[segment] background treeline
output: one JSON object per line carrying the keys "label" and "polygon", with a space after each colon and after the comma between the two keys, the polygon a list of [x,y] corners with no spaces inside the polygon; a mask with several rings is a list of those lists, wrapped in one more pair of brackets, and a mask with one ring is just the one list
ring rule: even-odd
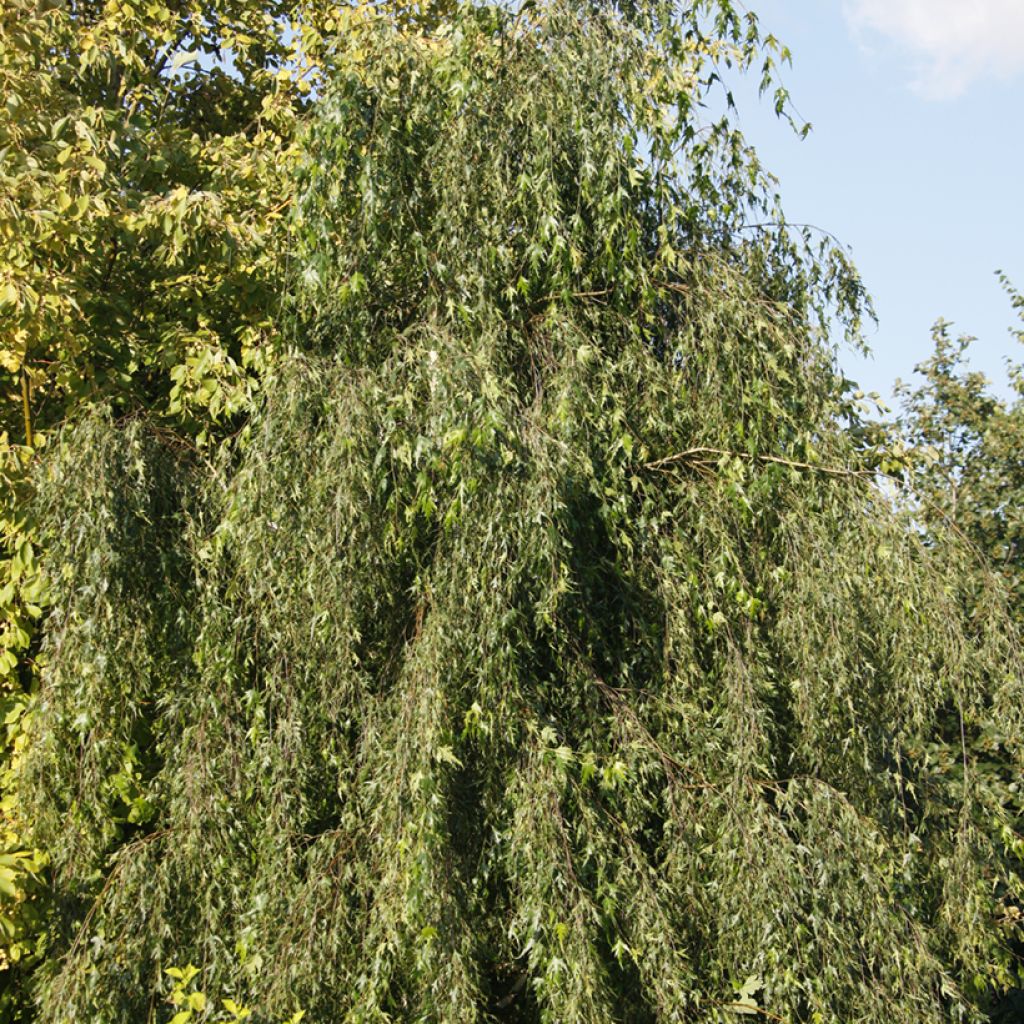
{"label": "background treeline", "polygon": [[[242,1010],[199,995],[187,960],[204,958],[202,981],[228,998],[250,990],[277,1013],[338,1006],[339,1020],[1012,1020],[1020,980],[1022,820],[1019,728],[1007,695],[1019,684],[1018,625],[1024,592],[1024,367],[1010,368],[1014,398],[1002,400],[963,366],[967,343],[938,326],[923,385],[905,391],[898,419],[876,423],[837,369],[827,330],[845,330],[855,344],[867,299],[842,251],[785,227],[772,187],[727,116],[723,81],[738,69],[760,75],[781,112],[787,99],[773,79],[785,52],[751,15],[723,0],[674,13],[658,5],[526,4],[520,11],[443,5],[8,1],[0,14],[0,693],[3,703],[0,1018],[239,1019]],[[301,973],[302,954],[234,919],[218,949],[212,925],[251,877],[284,895],[253,913],[262,923],[291,912],[298,933],[326,913],[336,929],[363,929],[360,941],[316,939],[340,973]],[[178,858],[158,851],[186,810],[248,809],[182,842]],[[343,915],[311,883],[352,863]],[[786,962],[766,923],[777,911],[807,962]],[[472,663],[481,689],[423,682]],[[657,916],[687,892],[709,920]],[[349,713],[317,686],[317,665],[352,699]],[[230,779],[228,798],[189,763],[194,755]],[[367,796],[389,776],[412,783],[376,806]],[[308,594],[336,574],[342,587],[327,610]],[[142,893],[174,936],[130,913]],[[477,874],[450,866],[453,847],[478,852]],[[471,906],[450,891],[447,872],[473,879]],[[397,679],[411,696],[390,704],[376,690]],[[810,909],[802,884],[835,895]],[[779,962],[740,963],[759,944]],[[322,760],[289,760],[300,741]]]}

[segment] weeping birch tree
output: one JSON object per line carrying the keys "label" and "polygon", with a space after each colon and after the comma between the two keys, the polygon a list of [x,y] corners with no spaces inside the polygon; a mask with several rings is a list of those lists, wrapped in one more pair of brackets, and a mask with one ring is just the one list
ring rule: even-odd
{"label": "weeping birch tree", "polygon": [[771,93],[778,45],[727,0],[689,5],[533,0],[520,7],[461,5],[431,34],[411,35],[366,12],[345,22],[306,138],[292,231],[292,290],[283,313],[291,341],[244,428],[213,458],[199,455],[153,418],[90,417],[67,430],[38,473],[36,506],[56,593],[19,795],[52,862],[51,954],[37,976],[40,1021],[230,1020],[243,1002],[269,1022],[304,1010],[306,1022],[725,1022],[735,1020],[912,1024],[980,1020],[1017,976],[1021,844],[972,764],[972,738],[995,721],[1021,750],[1021,661],[999,583],[974,570],[955,536],[929,544],[877,480],[875,455],[856,442],[858,411],[835,361],[834,338],[856,338],[866,298],[841,250],[786,228],[768,177],[730,119],[729,73],[759,73]]}

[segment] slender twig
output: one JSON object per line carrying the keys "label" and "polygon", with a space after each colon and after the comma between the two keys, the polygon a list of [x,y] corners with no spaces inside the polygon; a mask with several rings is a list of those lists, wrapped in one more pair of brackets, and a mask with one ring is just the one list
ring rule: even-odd
{"label": "slender twig", "polygon": [[21,382],[23,415],[24,421],[25,443],[26,448],[34,448],[34,443],[31,410],[30,396],[31,390],[31,384],[28,372],[26,368],[22,366],[22,378]]}
{"label": "slender twig", "polygon": [[729,1010],[734,1012],[741,1009],[750,1014],[758,1014],[768,1018],[781,1024],[789,1024],[786,1018],[781,1017],[767,1010],[746,1002],[736,1002],[724,1003],[713,1000],[709,1000],[712,1004],[719,1008]]}
{"label": "slender twig", "polygon": [[125,846],[118,854],[119,858],[108,875],[101,890],[94,900],[81,925],[69,950],[64,959],[69,961],[73,959],[85,936],[102,901],[110,889],[115,879],[126,862],[124,856],[150,843],[164,838],[172,832],[172,828],[166,828],[149,834]]}
{"label": "slender twig", "polygon": [[289,196],[266,212],[271,215],[280,211],[287,207],[292,201],[292,197]]}
{"label": "slender twig", "polygon": [[830,239],[843,249],[847,248],[837,236],[830,231],[811,223],[791,222],[783,220],[741,224],[738,230],[756,230],[768,228],[793,228],[810,230]]}
{"label": "slender twig", "polygon": [[703,446],[697,446],[644,464],[645,469],[654,470],[678,463],[695,462],[706,465],[708,460],[700,460],[700,456],[711,455],[721,457],[733,457],[750,461],[783,465],[791,468],[844,477],[871,477],[875,475],[874,471],[865,469],[859,470],[846,468],[812,464],[770,455],[752,454]]}

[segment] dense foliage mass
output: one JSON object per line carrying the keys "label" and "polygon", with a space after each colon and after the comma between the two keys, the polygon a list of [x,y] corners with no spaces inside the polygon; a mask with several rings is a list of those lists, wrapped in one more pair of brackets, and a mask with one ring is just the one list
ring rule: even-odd
{"label": "dense foliage mass", "polygon": [[831,315],[855,337],[864,296],[841,251],[791,234],[779,220],[771,184],[725,115],[720,83],[729,66],[762,67],[770,89],[774,42],[724,0],[686,9],[549,0],[519,8],[461,6],[431,32],[409,33],[383,12],[346,15],[296,174],[288,351],[273,363],[250,421],[217,452],[199,452],[156,417],[98,410],[63,432],[35,473],[32,511],[52,593],[40,689],[16,774],[20,807],[51,862],[48,954],[33,978],[40,1021],[238,1019],[238,1006],[200,997],[223,992],[276,1020],[304,1009],[308,1021],[723,1022],[745,1015],[795,1022],[942,1022],[978,1019],[1017,975],[1011,947],[1020,923],[1019,841],[978,762],[976,739],[997,721],[1010,759],[1021,757],[1022,669],[1002,587],[952,535],[935,544],[879,489],[826,334]]}
{"label": "dense foliage mass", "polygon": [[[913,390],[908,384],[902,388],[903,412],[896,426],[912,454],[914,490],[920,499],[919,515],[925,523],[952,526],[962,533],[1006,579],[1019,622],[1024,615],[1024,460],[1024,364],[1009,362],[1009,398],[999,397],[983,374],[969,369],[966,360],[972,339],[968,336],[953,337],[948,323],[940,321],[933,331],[934,354],[917,368],[925,382]],[[1022,325],[1013,333],[1024,343],[1024,298],[1004,277],[1003,282]]]}
{"label": "dense foliage mass", "polygon": [[[940,320],[933,332],[934,354],[916,369],[924,378],[919,387],[902,386],[903,409],[898,420],[889,426],[897,444],[903,447],[916,517],[937,544],[951,530],[979,554],[978,565],[992,568],[1003,577],[1010,594],[1009,610],[1019,625],[1024,619],[1024,469],[1020,453],[1024,450],[1024,366],[1009,361],[1009,397],[1001,397],[982,374],[969,369],[967,363],[972,337],[952,337],[949,324]],[[1024,835],[1024,797],[1019,766],[1012,755],[1013,743],[996,722],[973,739],[978,770],[986,775],[986,787],[999,817],[1014,836]],[[1003,1004],[1001,1020],[1012,1022],[1024,1016],[1024,991],[1019,990]],[[1019,316],[1024,318],[1024,297],[1003,277],[1003,283]],[[947,750],[947,760],[956,760],[956,752]],[[1019,328],[1013,333],[1024,342],[1024,332]]]}
{"label": "dense foliage mass", "polygon": [[0,755],[0,1014],[10,1011],[20,987],[9,972],[16,963],[22,970],[41,954],[39,878],[46,852],[27,848],[13,774],[26,741],[24,711],[39,679],[39,626],[51,592],[39,569],[46,556],[27,510],[27,466],[44,448],[52,428],[101,402],[123,413],[144,406],[172,418],[177,432],[200,443],[225,431],[250,404],[261,373],[272,360],[279,334],[274,316],[284,281],[286,219],[294,185],[294,134],[323,54],[323,32],[334,30],[335,5],[233,0],[218,2],[9,0],[0,10],[0,418],[0,712],[5,720]]}

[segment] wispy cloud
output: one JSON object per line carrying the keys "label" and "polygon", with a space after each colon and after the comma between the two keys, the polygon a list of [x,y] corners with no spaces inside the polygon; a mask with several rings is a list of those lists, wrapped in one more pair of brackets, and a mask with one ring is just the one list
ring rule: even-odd
{"label": "wispy cloud", "polygon": [[883,36],[908,49],[912,56],[913,77],[910,85],[922,95],[934,99],[952,98],[962,94],[975,80],[987,77],[1009,78],[1024,70],[1024,0],[844,0],[844,10],[849,24],[866,42],[873,35]]}

